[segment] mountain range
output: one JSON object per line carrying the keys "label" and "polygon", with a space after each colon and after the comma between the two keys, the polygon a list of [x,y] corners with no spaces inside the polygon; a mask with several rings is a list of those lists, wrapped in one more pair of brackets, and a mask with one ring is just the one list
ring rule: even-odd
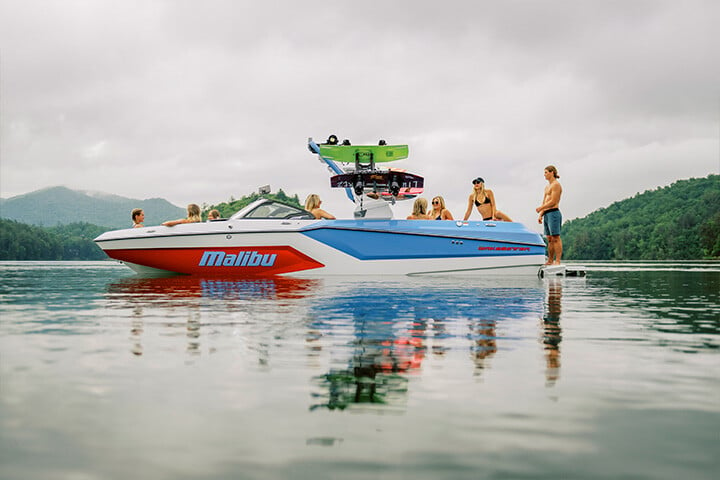
{"label": "mountain range", "polygon": [[142,208],[149,223],[158,224],[166,220],[186,217],[186,211],[164,199],[158,198],[139,200],[105,193],[77,191],[61,186],[55,186],[5,199],[0,199],[0,217],[28,224],[46,227],[82,222],[115,229],[120,228],[127,228],[132,225],[131,212],[133,208]]}

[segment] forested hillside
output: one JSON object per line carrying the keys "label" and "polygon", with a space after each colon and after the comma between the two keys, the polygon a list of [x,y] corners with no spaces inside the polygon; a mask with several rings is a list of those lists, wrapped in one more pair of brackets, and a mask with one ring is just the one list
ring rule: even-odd
{"label": "forested hillside", "polygon": [[0,260],[91,260],[107,258],[100,248],[93,243],[92,239],[109,228],[83,223],[77,223],[49,228],[38,227],[17,222],[12,220],[0,219]]}
{"label": "forested hillside", "polygon": [[563,226],[564,259],[573,260],[684,260],[720,257],[720,175],[711,175],[704,178],[677,181],[671,185],[642,193],[628,199],[616,202],[585,217],[566,222]]}

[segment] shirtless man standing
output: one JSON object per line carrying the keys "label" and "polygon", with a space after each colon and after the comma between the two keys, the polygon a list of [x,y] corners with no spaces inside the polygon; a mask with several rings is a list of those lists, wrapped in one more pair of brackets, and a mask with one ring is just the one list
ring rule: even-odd
{"label": "shirtless man standing", "polygon": [[559,208],[559,204],[562,192],[562,188],[558,180],[559,176],[555,166],[549,164],[544,171],[544,178],[549,182],[544,191],[543,204],[535,209],[540,215],[538,219],[538,223],[543,223],[544,227],[544,232],[548,239],[548,254],[547,265],[558,265],[561,263],[562,249],[561,232],[562,216]]}

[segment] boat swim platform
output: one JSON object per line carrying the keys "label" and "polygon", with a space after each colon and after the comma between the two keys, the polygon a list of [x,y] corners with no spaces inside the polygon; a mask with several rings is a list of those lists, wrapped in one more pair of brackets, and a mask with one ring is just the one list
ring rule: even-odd
{"label": "boat swim platform", "polygon": [[538,275],[540,278],[544,278],[552,276],[577,277],[584,277],[586,274],[586,268],[582,265],[573,265],[561,264],[559,265],[543,265],[538,271]]}

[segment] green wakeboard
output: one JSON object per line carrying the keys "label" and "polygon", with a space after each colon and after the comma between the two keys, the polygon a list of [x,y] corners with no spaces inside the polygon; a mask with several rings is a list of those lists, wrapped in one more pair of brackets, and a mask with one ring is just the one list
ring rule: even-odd
{"label": "green wakeboard", "polygon": [[405,159],[408,157],[408,145],[319,145],[321,156],[334,161],[344,163],[353,163],[358,162],[362,164],[377,163],[382,163]]}

